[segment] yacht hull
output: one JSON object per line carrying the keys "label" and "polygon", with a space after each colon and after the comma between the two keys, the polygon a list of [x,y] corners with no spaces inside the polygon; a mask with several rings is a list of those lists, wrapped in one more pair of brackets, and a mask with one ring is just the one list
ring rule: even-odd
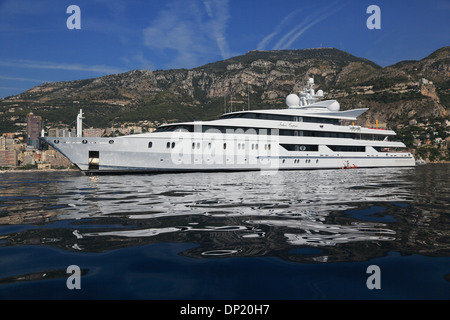
{"label": "yacht hull", "polygon": [[213,139],[209,137],[183,139],[157,135],[151,138],[147,136],[136,135],[127,137],[107,138],[64,138],[44,137],[40,139],[64,155],[85,174],[94,175],[103,174],[146,173],[225,171],[264,171],[269,175],[281,170],[340,169],[344,168],[405,167],[415,166],[415,159],[410,153],[400,152],[392,152],[386,153],[374,152],[334,152],[324,146],[320,146],[319,151],[287,151],[281,147],[277,138],[269,137],[264,141],[259,141],[242,140],[242,147],[239,139],[235,138],[227,140]]}

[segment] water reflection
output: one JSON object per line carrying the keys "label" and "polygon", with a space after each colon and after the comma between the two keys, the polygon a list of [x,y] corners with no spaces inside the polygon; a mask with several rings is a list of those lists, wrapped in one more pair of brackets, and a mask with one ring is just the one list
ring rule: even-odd
{"label": "water reflection", "polygon": [[[288,260],[315,262],[364,260],[383,255],[393,250],[407,254],[418,253],[429,255],[448,254],[450,239],[448,210],[449,191],[448,180],[450,175],[448,166],[422,166],[417,168],[305,171],[280,172],[276,175],[266,176],[257,172],[237,173],[205,173],[154,175],[108,176],[85,177],[75,173],[26,173],[4,174],[0,189],[0,246],[25,245],[44,245],[57,247],[72,251],[97,252],[157,242],[179,242],[197,244],[194,248],[184,251],[183,255],[200,258],[224,256],[278,256]],[[304,254],[294,249],[311,248],[322,248],[312,254]]]}

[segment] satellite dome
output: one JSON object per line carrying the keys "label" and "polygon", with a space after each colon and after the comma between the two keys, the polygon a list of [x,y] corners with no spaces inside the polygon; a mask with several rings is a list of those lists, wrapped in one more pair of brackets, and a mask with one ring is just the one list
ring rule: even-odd
{"label": "satellite dome", "polygon": [[333,102],[327,106],[328,110],[333,111],[338,111],[340,110],[340,106],[339,102],[335,101]]}
{"label": "satellite dome", "polygon": [[318,90],[316,93],[317,96],[322,97],[323,97],[323,91],[322,90]]}
{"label": "satellite dome", "polygon": [[288,107],[292,108],[299,107],[300,99],[296,94],[289,94],[286,98],[286,103]]}

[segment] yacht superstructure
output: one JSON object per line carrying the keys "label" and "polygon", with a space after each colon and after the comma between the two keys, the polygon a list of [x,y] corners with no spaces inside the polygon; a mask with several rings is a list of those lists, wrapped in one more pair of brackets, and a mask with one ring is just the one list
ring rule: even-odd
{"label": "yacht superstructure", "polygon": [[[109,173],[150,172],[227,171],[250,170],[263,170],[269,172],[280,170],[325,169],[414,166],[416,161],[411,153],[397,151],[405,146],[402,142],[392,141],[396,134],[393,130],[361,127],[353,124],[368,108],[340,111],[340,104],[335,100],[318,101],[324,96],[322,91],[313,92],[314,80],[311,78],[300,94],[289,94],[286,99],[287,109],[280,109],[236,111],[223,114],[219,119],[199,122],[184,122],[162,125],[153,132],[111,138],[105,137],[41,137],[43,141],[62,153],[83,172],[89,174]],[[81,124],[82,115],[80,110],[77,123]]]}

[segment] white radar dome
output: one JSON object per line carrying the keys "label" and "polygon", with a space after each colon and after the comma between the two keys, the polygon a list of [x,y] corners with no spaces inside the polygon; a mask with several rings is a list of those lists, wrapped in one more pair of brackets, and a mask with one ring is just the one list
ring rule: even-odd
{"label": "white radar dome", "polygon": [[287,106],[291,108],[298,107],[299,107],[300,99],[296,94],[289,94],[286,98],[286,102]]}
{"label": "white radar dome", "polygon": [[338,111],[340,110],[340,106],[339,102],[335,101],[327,106],[328,110],[333,111]]}
{"label": "white radar dome", "polygon": [[309,78],[307,83],[311,85],[312,84],[314,84],[314,79],[313,78]]}
{"label": "white radar dome", "polygon": [[323,97],[323,91],[322,90],[318,90],[316,93],[317,96],[322,97]]}

